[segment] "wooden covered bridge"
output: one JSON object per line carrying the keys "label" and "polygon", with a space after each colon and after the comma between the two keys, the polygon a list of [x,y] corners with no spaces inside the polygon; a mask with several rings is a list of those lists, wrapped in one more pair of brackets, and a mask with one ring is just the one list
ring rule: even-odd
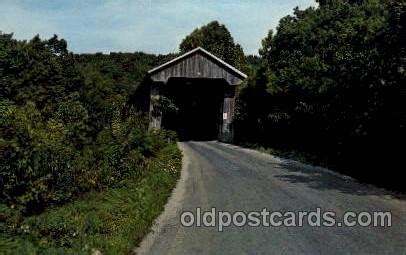
{"label": "wooden covered bridge", "polygon": [[[158,129],[162,127],[176,131],[182,140],[208,140],[217,139],[221,141],[230,142],[233,140],[233,121],[235,105],[235,89],[247,76],[243,73],[212,54],[201,47],[198,47],[174,59],[148,71],[148,75],[150,83],[150,105],[149,103],[150,128]],[[176,106],[176,111],[164,112],[153,103],[163,97],[166,98]]]}

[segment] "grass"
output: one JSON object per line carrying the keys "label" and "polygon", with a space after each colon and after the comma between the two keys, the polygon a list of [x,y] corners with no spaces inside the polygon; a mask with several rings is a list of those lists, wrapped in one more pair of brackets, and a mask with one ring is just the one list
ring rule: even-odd
{"label": "grass", "polygon": [[93,254],[99,251],[103,254],[127,254],[136,246],[148,232],[155,218],[161,213],[168,198],[178,179],[181,166],[181,155],[175,144],[165,148],[147,167],[140,178],[126,180],[118,187],[105,190],[101,192],[91,192],[79,199],[63,206],[49,209],[39,215],[24,218],[12,209],[1,204],[0,208],[0,245],[0,254]]}

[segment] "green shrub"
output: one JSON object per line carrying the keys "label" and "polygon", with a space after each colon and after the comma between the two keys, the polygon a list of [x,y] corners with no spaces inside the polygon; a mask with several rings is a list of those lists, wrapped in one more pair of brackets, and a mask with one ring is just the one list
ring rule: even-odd
{"label": "green shrub", "polygon": [[98,250],[105,254],[126,254],[140,242],[142,238],[148,231],[153,221],[163,209],[166,201],[179,176],[181,165],[181,154],[175,144],[170,144],[161,149],[144,167],[141,175],[135,178],[129,178],[123,181],[120,187],[109,188],[98,192],[90,192],[80,198],[59,207],[49,209],[39,215],[24,217],[20,215],[18,210],[0,204],[0,250],[6,254],[91,254],[93,250]]}
{"label": "green shrub", "polygon": [[[173,134],[162,131],[147,132],[144,124],[140,120],[141,116],[131,116],[124,119],[117,117],[99,133],[94,144],[85,145],[82,151],[77,150],[77,144],[71,140],[73,134],[70,123],[62,123],[53,118],[46,122],[43,117],[36,109],[32,102],[22,107],[11,105],[3,105],[2,111],[8,113],[3,115],[2,124],[7,127],[12,135],[2,140],[1,147],[6,156],[1,167],[0,177],[4,188],[1,195],[1,201],[9,205],[22,206],[28,214],[37,212],[50,205],[65,202],[77,194],[94,189],[100,189],[114,184],[128,177],[139,175],[140,170],[144,167],[148,158],[154,156],[174,138]],[[72,121],[75,127],[80,126],[77,121]],[[59,118],[64,118],[61,113],[57,112]]]}
{"label": "green shrub", "polygon": [[[93,190],[101,190],[111,186],[120,185],[121,181],[131,177],[138,177],[150,158],[155,157],[160,150],[176,139],[175,135],[164,131],[148,132],[146,118],[125,106],[125,97],[120,93],[105,87],[107,81],[97,75],[87,77],[88,83],[79,73],[72,54],[67,51],[65,41],[59,39],[55,36],[48,40],[41,40],[38,36],[28,42],[13,40],[12,35],[0,34],[0,75],[1,79],[0,102],[0,153],[1,157],[0,176],[0,203],[20,209],[26,215],[42,212],[45,208],[64,203],[81,194]],[[101,118],[97,125],[93,123],[97,118]],[[96,88],[87,85],[97,83]]]}

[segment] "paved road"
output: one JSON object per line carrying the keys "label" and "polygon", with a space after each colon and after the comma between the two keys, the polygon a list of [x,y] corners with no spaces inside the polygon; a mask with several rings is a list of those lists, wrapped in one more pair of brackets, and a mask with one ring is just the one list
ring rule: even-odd
{"label": "paved road", "polygon": [[[152,234],[147,237],[136,251],[140,254],[381,254],[406,255],[406,221],[405,200],[373,187],[360,184],[350,179],[322,169],[308,166],[295,162],[281,159],[250,150],[215,142],[188,142],[179,144],[184,154],[184,166],[181,179],[163,214],[159,218]],[[261,211],[264,207],[271,211],[314,211],[319,207],[323,211],[331,210],[337,213],[339,221],[345,211],[361,212],[388,211],[392,212],[392,227],[311,227],[306,224],[302,227],[238,227],[232,226],[225,228],[223,232],[218,232],[215,227],[183,227],[180,223],[180,212],[185,211],[196,211],[196,207],[201,207],[203,212],[215,207],[219,211]]]}

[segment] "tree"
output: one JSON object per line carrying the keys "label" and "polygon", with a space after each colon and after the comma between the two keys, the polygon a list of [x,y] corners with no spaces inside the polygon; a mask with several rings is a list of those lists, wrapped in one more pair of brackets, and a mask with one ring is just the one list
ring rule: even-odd
{"label": "tree", "polygon": [[246,64],[246,60],[244,55],[243,50],[239,44],[235,43],[230,33],[226,27],[217,21],[212,21],[206,25],[196,29],[190,34],[183,39],[180,45],[180,51],[184,53],[193,49],[197,47],[201,47],[209,51],[218,57],[230,64],[239,68],[244,69]]}
{"label": "tree", "polygon": [[316,2],[318,2],[321,7],[332,6],[336,4],[346,3],[357,4],[361,4],[369,0],[316,0]]}
{"label": "tree", "polygon": [[130,108],[124,109],[131,86],[136,87],[139,74],[156,64],[154,56],[141,53],[82,56],[75,56],[67,50],[67,42],[55,36],[47,40],[43,40],[36,36],[31,41],[20,41],[13,39],[11,34],[0,34],[0,187],[0,204],[7,204],[26,214],[41,212],[44,208],[65,202],[81,193],[94,189],[106,187],[138,173],[138,166],[146,163],[145,159],[154,155],[168,142],[164,133],[147,133],[147,122]]}
{"label": "tree", "polygon": [[[262,135],[260,140],[275,146],[283,146],[297,149],[311,153],[321,161],[342,169],[351,169],[353,175],[385,182],[379,172],[372,172],[381,168],[392,168],[392,176],[387,175],[386,184],[391,184],[389,180],[398,174],[396,170],[400,163],[398,159],[387,162],[381,158],[391,158],[398,154],[395,144],[400,133],[399,125],[404,128],[404,111],[398,103],[398,92],[404,88],[406,77],[405,68],[405,23],[406,3],[393,0],[372,0],[368,1],[333,1],[329,5],[325,0],[322,7],[303,10],[295,9],[294,14],[282,18],[275,33],[270,32],[263,42],[263,46],[260,51],[263,71],[258,72],[248,83],[246,91],[254,95],[266,91],[267,95],[264,100],[253,100],[245,95],[239,99],[246,105],[245,110],[256,109],[261,112],[254,121],[262,125],[252,125],[251,133]],[[264,132],[257,132],[259,126]],[[368,163],[369,171],[365,172]]]}

